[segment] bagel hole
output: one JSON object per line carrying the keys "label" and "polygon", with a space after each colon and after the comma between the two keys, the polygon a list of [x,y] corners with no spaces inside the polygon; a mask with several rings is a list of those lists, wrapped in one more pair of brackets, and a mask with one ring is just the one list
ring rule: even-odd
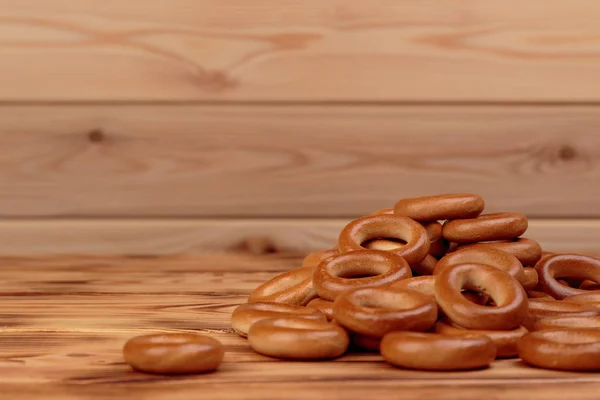
{"label": "bagel hole", "polygon": [[[470,285],[466,284],[462,291],[463,295],[467,294],[466,298],[470,301],[476,304],[483,306],[496,306],[495,302],[491,295],[487,293],[483,288],[474,285]],[[479,302],[474,301],[475,299],[475,295],[479,296]]]}
{"label": "bagel hole", "polygon": [[489,301],[489,296],[488,296],[483,293],[469,290],[463,290],[462,293],[465,298],[474,303],[480,305],[486,305]]}

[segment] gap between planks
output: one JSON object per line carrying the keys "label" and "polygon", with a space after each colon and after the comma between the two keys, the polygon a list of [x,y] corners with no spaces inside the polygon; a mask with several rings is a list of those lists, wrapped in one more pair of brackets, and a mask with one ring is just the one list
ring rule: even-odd
{"label": "gap between planks", "polygon": [[[152,255],[221,252],[246,252],[257,254],[280,252],[303,253],[333,247],[341,230],[352,218],[337,219],[94,219],[8,220],[0,221],[0,255],[83,254],[109,254]],[[600,252],[600,219],[530,219],[528,231],[523,236],[538,240],[546,251],[566,251],[593,254]]]}

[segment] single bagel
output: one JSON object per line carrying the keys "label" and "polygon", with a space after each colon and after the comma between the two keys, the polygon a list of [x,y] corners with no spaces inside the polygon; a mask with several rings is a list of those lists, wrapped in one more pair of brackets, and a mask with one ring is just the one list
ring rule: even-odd
{"label": "single bagel", "polygon": [[279,303],[247,303],[239,306],[233,310],[231,319],[232,329],[239,335],[243,337],[247,337],[248,331],[252,324],[260,320],[268,318],[285,317],[295,317],[326,321],[326,317],[323,312],[312,308]]}
{"label": "single bagel", "polygon": [[522,269],[524,273],[524,278],[522,282],[521,283],[524,289],[527,290],[532,290],[538,287],[538,274],[536,270],[534,268],[530,267],[526,267]]}
{"label": "single bagel", "polygon": [[585,290],[562,285],[557,281],[557,278],[578,278],[582,280],[588,279],[594,281],[600,281],[600,259],[587,256],[572,254],[556,254],[544,258],[537,263],[535,267],[539,277],[538,288],[557,299],[563,299],[563,298],[588,292]]}
{"label": "single bagel", "polygon": [[407,243],[402,246],[391,251],[395,254],[402,257],[411,265],[420,263],[428,255],[430,248],[430,243],[427,232],[423,226],[410,218],[392,215],[372,215],[357,219],[351,222],[344,228],[340,234],[338,244],[341,253],[367,249],[361,245],[368,240],[386,238],[398,239]]}
{"label": "single bagel", "polygon": [[[430,268],[428,267],[432,262],[437,262],[436,258],[442,257],[448,250],[449,244],[442,236],[442,225],[438,222],[421,223],[426,230],[430,241],[430,254],[423,260],[421,264],[424,264],[423,268]],[[369,249],[388,251],[392,251],[404,246],[407,242],[397,239],[391,239],[374,239],[363,243],[362,246]]]}
{"label": "single bagel", "polygon": [[321,298],[332,301],[341,293],[347,290],[358,287],[374,287],[390,284],[412,276],[408,263],[401,257],[393,253],[379,250],[361,250],[338,255],[325,260],[315,269],[313,277],[313,287]]}
{"label": "single bagel", "polygon": [[326,316],[328,321],[333,321],[333,302],[331,301],[320,298],[317,298],[312,300],[308,303],[306,307],[309,308],[315,309],[319,311]]}
{"label": "single bagel", "polygon": [[535,265],[540,259],[542,255],[542,249],[538,242],[534,240],[525,238],[518,238],[513,240],[508,240],[470,244],[460,245],[458,249],[467,248],[493,248],[513,254],[523,265]]}
{"label": "single bagel", "polygon": [[517,356],[517,343],[520,338],[528,332],[525,328],[521,326],[512,330],[468,330],[453,324],[449,321],[437,322],[435,332],[438,333],[448,335],[454,335],[477,334],[484,335],[490,338],[496,348],[496,358],[511,358]]}
{"label": "single bagel", "polygon": [[537,299],[529,299],[529,305],[528,314],[523,324],[528,330],[534,330],[536,322],[546,317],[565,316],[577,316],[586,317],[599,315],[600,311],[587,304],[573,303],[565,301],[559,301],[551,299],[539,298]]}
{"label": "single bagel", "polygon": [[437,306],[432,297],[413,290],[403,290],[386,287],[376,287],[374,288],[359,288],[350,290],[337,297],[334,303],[334,318],[342,326],[356,333],[373,337],[383,337],[386,333],[396,330],[405,330],[424,331],[433,327],[437,319]]}
{"label": "single bagel", "polygon": [[485,264],[503,270],[512,276],[518,281],[522,283],[525,278],[522,265],[515,256],[504,251],[491,248],[464,248],[448,254],[437,263],[433,272],[434,275],[438,275],[443,269],[451,265],[467,263],[476,263]]}
{"label": "single bagel", "polygon": [[[510,330],[520,326],[527,315],[528,301],[526,294],[521,285],[509,274],[497,268],[483,264],[470,263],[447,266],[437,275],[434,289],[437,302],[451,321],[468,329],[493,330]],[[475,304],[467,299],[461,294],[462,290],[472,290],[485,293],[494,301],[495,306],[483,306]]]}
{"label": "single bagel", "polygon": [[312,277],[314,273],[314,269],[310,268],[298,268],[279,275],[256,288],[249,296],[248,303],[265,302],[270,302],[281,303],[304,306],[313,299],[319,297],[312,286]]}
{"label": "single bagel", "polygon": [[308,254],[303,260],[302,267],[307,268],[314,268],[318,266],[322,261],[328,258],[339,254],[338,248],[333,248],[335,249],[331,249],[323,250],[319,251]]}
{"label": "single bagel", "polygon": [[393,365],[409,369],[443,371],[454,371],[475,369],[489,366],[496,356],[496,349],[491,339],[485,335],[471,334],[453,336],[433,333],[399,332],[391,332],[385,336],[381,342],[381,354],[386,361]]}
{"label": "single bagel", "polygon": [[444,225],[442,233],[444,238],[451,242],[462,243],[471,243],[484,241],[511,240],[523,234],[527,229],[528,225],[528,221],[525,215],[521,213],[507,212],[505,213],[499,213],[483,214],[476,218],[470,219],[456,219],[447,221]]}
{"label": "single bagel", "polygon": [[224,355],[224,346],[217,340],[207,336],[189,333],[173,333],[171,334],[154,334],[138,336],[128,340],[123,347],[123,355],[126,363],[134,369],[145,373],[166,375],[189,374],[203,373],[216,370],[222,362]]}
{"label": "single bagel", "polygon": [[534,325],[534,331],[546,329],[569,329],[582,330],[591,329],[600,331],[600,316],[577,317],[571,316],[558,316],[556,317],[548,317],[538,320]]}
{"label": "single bagel", "polygon": [[517,347],[519,357],[528,364],[542,368],[567,371],[591,371],[600,370],[600,332],[592,330],[578,330],[549,329],[529,333],[519,340]]}
{"label": "single bagel", "polygon": [[249,343],[253,350],[261,354],[273,357],[286,359],[309,360],[330,359],[343,355],[349,346],[349,336],[345,330],[334,324],[322,321],[311,320],[300,318],[272,318],[258,321],[251,326],[248,335]]}
{"label": "single bagel", "polygon": [[395,204],[394,213],[397,215],[409,217],[418,221],[432,221],[452,219],[474,218],[481,214],[485,206],[484,200],[480,196],[473,194],[446,194],[441,195],[402,199]]}

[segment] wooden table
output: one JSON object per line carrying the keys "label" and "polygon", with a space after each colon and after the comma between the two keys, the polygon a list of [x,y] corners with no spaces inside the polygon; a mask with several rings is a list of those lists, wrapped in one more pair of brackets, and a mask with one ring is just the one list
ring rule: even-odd
{"label": "wooden table", "polygon": [[[3,297],[0,307],[0,397],[4,399],[87,399],[110,398],[189,400],[194,399],[280,399],[284,398],[431,399],[597,399],[600,395],[600,374],[560,373],[527,367],[518,360],[499,361],[487,370],[457,373],[427,373],[397,369],[383,362],[377,354],[350,354],[332,362],[283,362],[254,354],[245,340],[230,332],[230,314],[236,305],[242,303],[250,290],[276,274],[299,265],[300,258],[278,254],[269,256],[221,255],[166,257],[91,257],[1,258],[0,279]],[[128,338],[142,333],[178,331],[204,332],[222,341],[227,347],[225,362],[217,373],[199,376],[171,377],[150,376],[132,371],[122,360],[121,347]]]}

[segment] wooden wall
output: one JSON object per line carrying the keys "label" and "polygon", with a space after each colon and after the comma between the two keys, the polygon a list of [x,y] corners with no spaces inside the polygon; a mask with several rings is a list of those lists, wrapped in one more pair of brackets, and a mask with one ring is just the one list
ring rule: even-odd
{"label": "wooden wall", "polygon": [[342,0],[185,0],[132,2],[79,0],[0,0],[0,253],[21,254],[79,252],[143,254],[228,250],[261,252],[276,251],[304,251],[331,246],[340,228],[349,218],[391,205],[400,197],[460,191],[484,194],[490,210],[523,210],[531,219],[531,235],[553,250],[599,251],[600,231],[600,3],[596,0],[524,0],[517,3],[492,0],[385,0],[374,2]]}

